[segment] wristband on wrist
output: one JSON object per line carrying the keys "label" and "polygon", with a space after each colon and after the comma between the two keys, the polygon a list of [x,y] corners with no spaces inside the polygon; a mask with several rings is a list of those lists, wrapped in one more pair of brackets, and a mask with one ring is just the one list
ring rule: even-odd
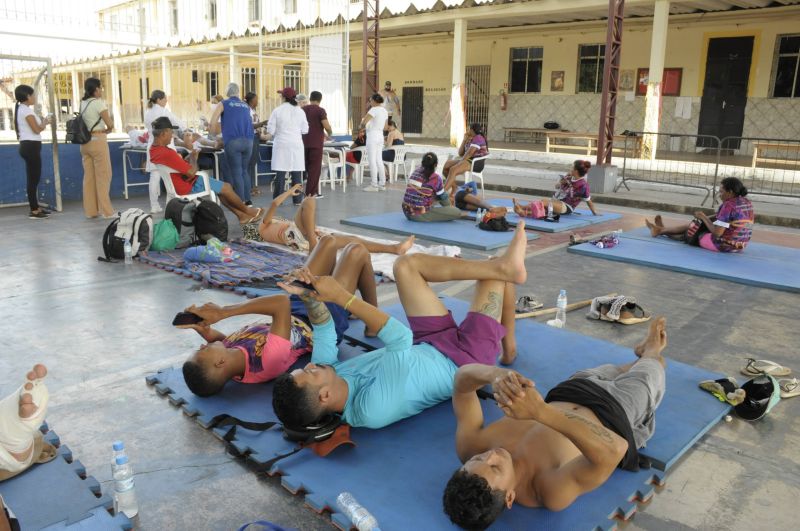
{"label": "wristband on wrist", "polygon": [[353,294],[344,306],[344,310],[347,311],[356,298],[356,296],[357,295]]}

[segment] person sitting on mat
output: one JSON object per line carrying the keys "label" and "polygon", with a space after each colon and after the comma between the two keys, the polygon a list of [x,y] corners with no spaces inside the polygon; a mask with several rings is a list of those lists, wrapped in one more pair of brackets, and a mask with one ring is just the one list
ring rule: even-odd
{"label": "person sitting on mat", "polygon": [[40,428],[45,419],[49,398],[48,390],[43,381],[47,374],[46,366],[37,363],[27,374],[25,383],[0,402],[0,482],[15,476],[28,469],[31,465],[50,461],[56,457],[57,451],[52,445],[44,441]]}
{"label": "person sitting on mat", "polygon": [[[403,201],[402,208],[406,218],[412,221],[426,222],[449,221],[462,218],[468,218],[469,214],[464,213],[458,208],[451,205],[450,197],[446,191],[442,177],[435,172],[438,162],[437,156],[431,152],[427,152],[423,157],[420,165],[409,177]],[[461,197],[466,205],[475,206],[470,210],[475,210],[479,207],[504,215],[507,209],[503,207],[493,207],[482,202],[469,194],[465,194]],[[439,202],[440,206],[433,207],[435,201]]]}
{"label": "person sitting on mat", "polygon": [[[310,251],[315,249],[322,235],[316,225],[316,197],[310,196],[305,198],[296,213],[293,221],[274,216],[277,209],[288,197],[302,194],[302,184],[296,184],[272,201],[271,205],[257,229],[252,226],[242,227],[245,238],[257,241],[261,241],[283,245],[302,251]],[[384,244],[344,234],[330,234],[336,240],[340,248],[350,243],[358,243],[364,245],[370,253],[383,253],[403,255],[414,245],[415,236],[410,236],[400,243],[394,244]]]}
{"label": "person sitting on mat", "polygon": [[752,235],[752,227],[754,220],[754,213],[751,201],[746,198],[748,191],[741,181],[733,176],[722,179],[719,192],[721,203],[715,216],[710,217],[701,211],[695,212],[695,219],[688,223],[666,228],[659,214],[652,221],[644,220],[653,237],[665,235],[713,252],[741,252],[747,245]]}
{"label": "person sitting on mat", "polygon": [[590,190],[586,176],[592,164],[585,160],[576,160],[568,174],[561,177],[556,187],[557,190],[552,199],[547,199],[532,201],[526,206],[513,198],[514,212],[521,217],[527,217],[536,219],[549,218],[556,216],[572,214],[581,201],[585,201],[594,216],[599,215],[591,199]]}
{"label": "person sitting on mat", "polygon": [[[526,507],[542,507],[555,511],[563,510],[574,502],[578,496],[601,486],[617,468],[635,471],[639,469],[638,449],[653,435],[655,427],[654,414],[665,393],[665,361],[661,354],[667,344],[666,321],[661,316],[652,322],[647,336],[634,350],[637,360],[622,366],[606,365],[578,372],[552,389],[543,400],[532,381],[514,371],[473,364],[460,368],[454,381],[453,406],[457,421],[456,452],[464,465],[455,472],[447,483],[443,498],[444,510],[455,524],[467,529],[486,529],[507,508],[515,502]],[[495,400],[506,417],[486,426],[477,391],[488,384],[492,384]]]}
{"label": "person sitting on mat", "polygon": [[[524,262],[526,243],[524,223],[520,223],[506,253],[495,260],[466,260],[420,254],[405,255],[395,262],[394,271],[400,299],[409,322],[408,327],[369,303],[359,299],[333,278],[304,273],[299,280],[313,285],[313,292],[282,283],[284,289],[299,296],[306,304],[314,332],[311,363],[276,378],[273,391],[273,409],[284,426],[302,429],[332,414],[340,414],[344,422],[354,427],[380,428],[412,416],[451,397],[453,386],[453,376],[459,366],[471,363],[495,364],[499,352],[501,363],[510,363],[516,358],[516,344],[514,340],[514,284],[524,283],[527,277]],[[364,321],[367,330],[376,331],[386,347],[339,362],[331,316],[324,302],[339,304]],[[475,294],[467,317],[459,326],[452,315],[427,283],[477,279]]]}
{"label": "person sitting on mat", "polygon": [[477,197],[478,190],[476,182],[472,181],[464,184],[452,195],[451,200],[459,210],[475,211],[482,209],[500,215],[507,215],[507,207],[494,206],[482,200]]}
{"label": "person sitting on mat", "polygon": [[[150,151],[150,160],[153,164],[165,166],[175,171],[170,173],[173,185],[177,194],[184,195],[205,191],[205,181],[196,175],[198,168],[197,158],[198,151],[192,151],[187,162],[174,150],[168,147],[173,135],[173,130],[178,126],[173,126],[168,117],[160,117],[153,122],[153,141]],[[208,180],[213,192],[219,197],[221,202],[236,216],[242,225],[258,221],[264,213],[263,209],[250,207],[246,205],[229,184],[216,179],[212,178]]]}
{"label": "person sitting on mat", "polygon": [[[178,327],[195,330],[207,343],[194,353],[183,365],[183,375],[189,389],[198,396],[210,396],[220,392],[227,381],[232,379],[244,383],[261,383],[272,379],[286,371],[300,356],[310,351],[313,343],[309,315],[304,304],[296,296],[276,295],[261,297],[238,304],[223,307],[210,303],[200,306],[191,306],[185,310],[203,318],[202,322]],[[324,236],[306,263],[307,270],[320,275],[331,275],[351,292],[358,288],[362,298],[377,306],[377,291],[369,253],[360,243],[346,243],[331,236]],[[271,324],[253,324],[229,335],[210,328],[213,324],[234,315],[259,314],[271,317]],[[326,311],[331,315],[333,340],[337,345],[349,325],[348,314],[340,305],[326,304]],[[341,258],[337,261],[337,252],[344,247]]]}
{"label": "person sitting on mat", "polygon": [[472,123],[464,137],[458,151],[458,155],[462,158],[446,161],[442,170],[446,179],[445,188],[450,195],[456,191],[456,178],[466,172],[471,170],[472,166],[472,159],[487,156],[489,153],[488,145],[482,125],[478,123]]}

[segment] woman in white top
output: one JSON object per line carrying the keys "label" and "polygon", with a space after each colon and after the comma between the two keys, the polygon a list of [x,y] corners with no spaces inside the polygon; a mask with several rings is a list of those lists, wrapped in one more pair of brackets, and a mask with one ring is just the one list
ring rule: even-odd
{"label": "woman in white top", "polygon": [[36,98],[33,87],[26,85],[18,85],[14,92],[16,102],[15,111],[15,128],[19,144],[19,152],[26,164],[27,188],[27,195],[30,208],[29,219],[43,219],[48,217],[49,212],[39,206],[37,190],[40,181],[42,168],[41,157],[41,149],[42,145],[41,132],[45,130],[50,121],[49,117],[42,119],[36,116],[32,107],[36,104]]}
{"label": "woman in white top", "polygon": [[388,118],[388,112],[383,106],[384,99],[380,94],[376,93],[370,97],[370,109],[362,119],[358,129],[366,129],[366,147],[371,179],[371,184],[363,189],[365,191],[372,192],[385,191],[385,173],[382,155],[384,140],[383,134]]}
{"label": "woman in white top", "polygon": [[86,218],[95,218],[101,215],[105,218],[110,218],[115,214],[110,198],[110,191],[112,176],[112,169],[107,134],[113,130],[113,120],[109,114],[107,106],[103,98],[103,88],[100,79],[90,77],[84,81],[84,94],[80,106],[81,117],[91,134],[91,140],[87,143],[80,146],[84,171],[83,184],[83,205]]}
{"label": "woman in white top", "polygon": [[[273,200],[283,193],[287,174],[291,172],[291,185],[301,184],[301,176],[305,168],[305,152],[302,135],[308,133],[309,127],[306,115],[298,105],[295,88],[286,87],[281,91],[277,92],[282,95],[283,103],[274,109],[268,121],[267,130],[273,141],[271,168],[276,174],[273,183]],[[292,198],[295,205],[300,205],[302,201],[302,194]]]}
{"label": "woman in white top", "polygon": [[[146,171],[150,172],[149,190],[151,213],[158,213],[162,211],[158,200],[160,193],[161,176],[155,165],[151,164],[149,154],[153,141],[153,132],[152,123],[158,118],[166,116],[173,125],[177,125],[180,131],[187,129],[185,124],[168,109],[166,107],[167,101],[167,97],[164,91],[160,90],[153,90],[150,96],[144,116],[145,125],[149,133],[147,148],[147,158]],[[169,148],[175,149],[174,142],[170,142]]]}
{"label": "woman in white top", "polygon": [[[256,184],[256,177],[258,168],[260,141],[260,129],[267,124],[267,121],[260,121],[257,111],[259,101],[256,93],[252,92],[248,92],[245,96],[245,101],[250,108],[250,114],[254,129],[253,144],[253,149],[249,164],[249,174],[251,181],[251,195],[259,195],[260,193]],[[253,202],[249,202],[251,206]]]}

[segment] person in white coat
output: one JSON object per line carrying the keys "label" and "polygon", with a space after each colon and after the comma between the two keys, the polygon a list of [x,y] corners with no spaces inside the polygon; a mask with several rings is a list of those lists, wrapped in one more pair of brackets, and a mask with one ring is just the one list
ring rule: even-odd
{"label": "person in white coat", "polygon": [[[309,127],[306,115],[298,105],[295,88],[286,87],[278,93],[283,97],[283,103],[273,110],[267,125],[267,132],[272,138],[273,142],[271,162],[271,170],[277,174],[273,181],[273,198],[280,196],[284,191],[285,181],[287,174],[291,173],[291,185],[300,184],[302,173],[305,169],[305,153],[302,135],[308,133]],[[294,204],[299,205],[302,201],[302,195],[293,197]]]}
{"label": "person in white coat", "polygon": [[370,97],[370,108],[361,121],[359,129],[366,129],[366,147],[371,179],[371,184],[363,189],[365,191],[372,192],[385,191],[386,187],[385,171],[382,158],[384,139],[383,133],[388,119],[388,112],[383,106],[384,99],[380,94],[376,93]]}
{"label": "person in white coat", "polygon": [[[164,91],[156,89],[152,92],[148,101],[144,117],[145,126],[149,132],[148,136],[146,170],[150,174],[149,187],[149,192],[151,213],[158,213],[162,211],[158,200],[160,193],[161,176],[157,168],[150,160],[150,149],[153,143],[153,132],[152,123],[157,119],[161,117],[167,117],[173,125],[177,125],[180,130],[186,129],[186,125],[179,119],[166,107],[167,101],[167,97]],[[174,141],[168,147],[175,149]]]}

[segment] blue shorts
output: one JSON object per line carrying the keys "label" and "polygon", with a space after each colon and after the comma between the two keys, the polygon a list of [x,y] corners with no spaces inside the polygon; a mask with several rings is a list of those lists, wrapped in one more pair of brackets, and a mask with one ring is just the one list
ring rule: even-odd
{"label": "blue shorts", "polygon": [[[349,317],[350,313],[340,306],[335,304],[326,302],[325,304],[329,311],[333,320],[337,337],[337,344],[342,341],[344,332],[349,328]],[[291,294],[290,299],[292,315],[303,319],[311,324],[308,318],[308,313],[305,305],[299,297]]]}
{"label": "blue shorts", "polygon": [[[194,194],[206,191],[205,188],[205,182],[202,177],[198,176],[194,183],[190,193]],[[210,186],[213,192],[218,195],[221,193],[224,182],[217,179],[211,178],[209,180]]]}

